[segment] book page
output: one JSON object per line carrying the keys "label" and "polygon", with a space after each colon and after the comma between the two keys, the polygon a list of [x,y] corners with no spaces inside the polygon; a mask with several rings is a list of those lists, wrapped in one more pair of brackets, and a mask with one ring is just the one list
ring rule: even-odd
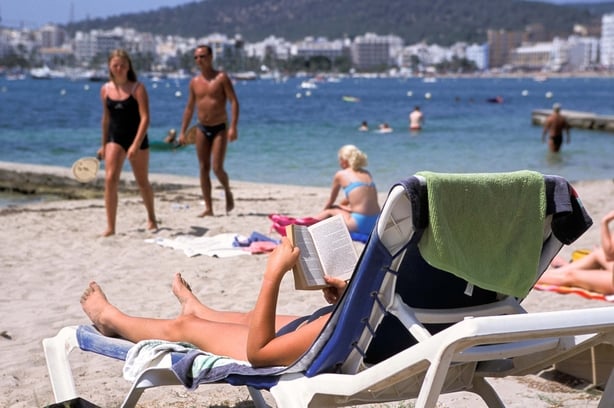
{"label": "book page", "polygon": [[346,225],[341,215],[337,215],[317,223],[309,227],[317,251],[325,274],[343,279],[350,279],[358,259],[357,253]]}
{"label": "book page", "polygon": [[300,250],[300,254],[297,267],[298,271],[295,271],[295,287],[298,289],[306,289],[310,288],[317,289],[327,285],[323,278],[324,274],[311,234],[306,226],[292,225],[288,230],[288,236],[291,240],[293,245],[297,246]]}

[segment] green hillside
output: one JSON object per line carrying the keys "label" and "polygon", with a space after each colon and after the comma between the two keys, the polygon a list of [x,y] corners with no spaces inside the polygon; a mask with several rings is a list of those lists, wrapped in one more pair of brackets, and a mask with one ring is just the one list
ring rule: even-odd
{"label": "green hillside", "polygon": [[131,27],[141,31],[167,35],[178,35],[186,37],[201,37],[215,32],[233,36],[240,33],[247,42],[256,42],[270,35],[282,37],[292,41],[309,36],[323,36],[330,39],[356,36],[371,32],[382,35],[391,34],[400,35],[408,44],[423,41],[447,45],[457,41],[482,42],[486,40],[486,30],[490,28],[497,29],[521,30],[529,24],[540,23],[545,27],[548,38],[557,35],[568,36],[575,24],[600,27],[601,13],[614,11],[614,3],[582,4],[562,6],[533,1],[506,0],[260,0],[202,0],[175,7],[167,7],[144,13],[119,15],[104,19],[95,19],[77,22],[66,26],[69,31],[96,29],[110,29],[117,26]]}

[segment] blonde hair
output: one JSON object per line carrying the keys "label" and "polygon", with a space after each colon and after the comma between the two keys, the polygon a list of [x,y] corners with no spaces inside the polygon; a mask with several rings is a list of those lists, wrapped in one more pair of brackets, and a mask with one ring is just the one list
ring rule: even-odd
{"label": "blonde hair", "polygon": [[[123,49],[115,49],[109,54],[108,59],[109,65],[113,58],[120,58],[125,60],[128,64],[127,79],[132,82],[137,82],[137,76],[132,64],[132,62],[128,52]],[[114,82],[114,77],[111,71],[109,69],[109,77],[112,82]]]}
{"label": "blonde hair", "polygon": [[362,168],[367,166],[367,155],[355,146],[350,144],[342,146],[339,150],[338,155],[340,159],[347,161],[350,167],[354,170],[358,170]]}

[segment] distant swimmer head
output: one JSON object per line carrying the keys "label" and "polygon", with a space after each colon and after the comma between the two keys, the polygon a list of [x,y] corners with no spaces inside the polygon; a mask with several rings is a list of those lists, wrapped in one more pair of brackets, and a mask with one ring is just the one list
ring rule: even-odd
{"label": "distant swimmer head", "polygon": [[553,106],[553,110],[557,112],[561,110],[561,104],[559,103],[555,103]]}

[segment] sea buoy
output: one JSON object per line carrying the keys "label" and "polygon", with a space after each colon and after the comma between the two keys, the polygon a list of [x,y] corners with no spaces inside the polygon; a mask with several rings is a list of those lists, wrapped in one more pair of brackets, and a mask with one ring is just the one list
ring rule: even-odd
{"label": "sea buoy", "polygon": [[407,91],[407,96],[409,97],[413,96],[413,92],[411,91]]}
{"label": "sea buoy", "polygon": [[182,92],[180,91],[176,91],[175,93],[175,97],[179,98],[180,97],[182,96]]}
{"label": "sea buoy", "polygon": [[549,91],[547,93],[546,91],[545,97],[547,98],[551,98],[553,97],[553,93]]}
{"label": "sea buoy", "polygon": [[528,96],[529,93],[528,90],[524,90],[521,92],[522,96]]}
{"label": "sea buoy", "polygon": [[431,99],[431,94],[432,93],[429,92],[425,93],[425,99]]}

